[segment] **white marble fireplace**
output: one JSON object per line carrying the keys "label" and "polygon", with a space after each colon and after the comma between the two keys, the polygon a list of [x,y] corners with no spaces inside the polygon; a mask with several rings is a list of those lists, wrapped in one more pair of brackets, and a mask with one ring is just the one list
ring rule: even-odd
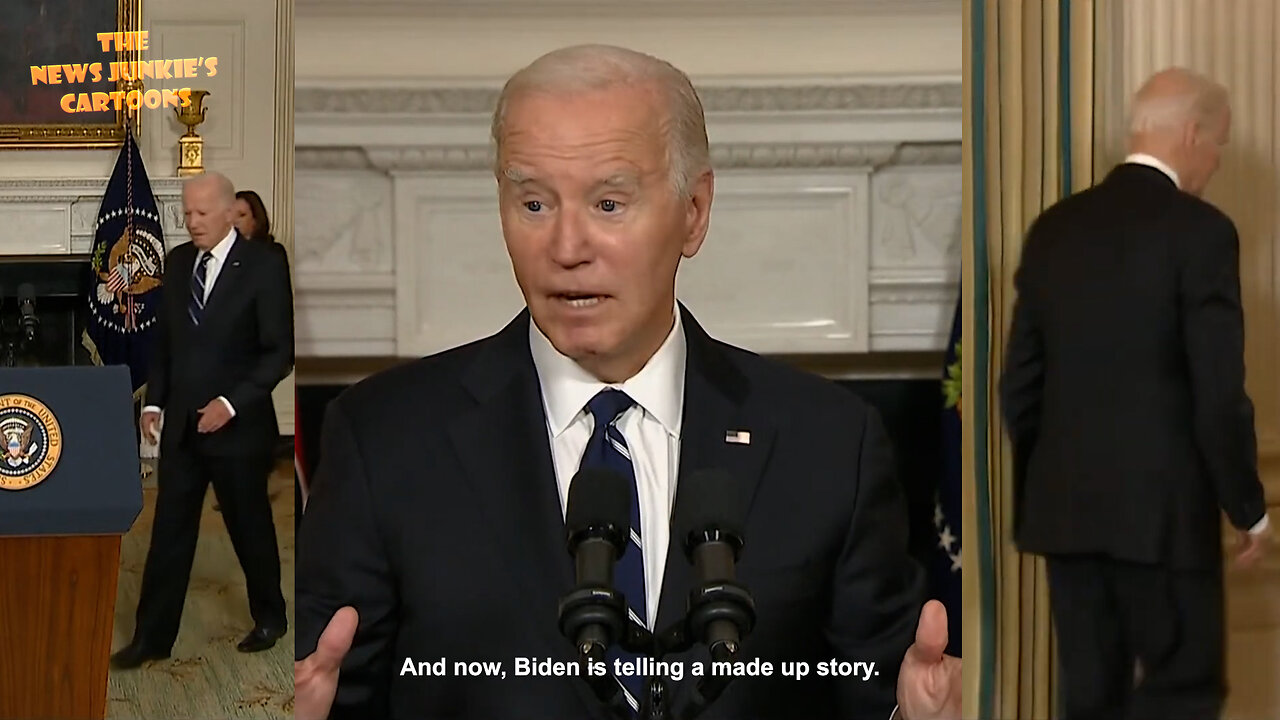
{"label": "white marble fireplace", "polygon": [[[86,254],[92,251],[95,224],[108,180],[103,178],[32,179],[0,179],[0,254]],[[166,245],[171,248],[187,240],[181,204],[181,180],[177,178],[157,178],[149,180],[161,216]]]}
{"label": "white marble fireplace", "polygon": [[[747,80],[701,85],[718,182],[710,230],[702,252],[680,269],[679,294],[713,335],[759,352],[848,357],[890,353],[932,353],[944,349],[959,291],[961,200],[961,86],[956,82],[893,80],[778,85]],[[427,354],[493,333],[522,306],[501,238],[487,136],[489,113],[498,92],[492,87],[393,87],[299,88],[296,96],[297,350],[302,357],[403,357]]]}

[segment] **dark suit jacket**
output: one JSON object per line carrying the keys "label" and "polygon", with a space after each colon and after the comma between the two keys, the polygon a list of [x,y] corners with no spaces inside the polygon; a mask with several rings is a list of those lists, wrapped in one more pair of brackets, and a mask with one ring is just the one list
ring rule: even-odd
{"label": "dark suit jacket", "polygon": [[252,242],[257,242],[265,244],[283,260],[288,264],[288,256],[287,251],[284,246],[275,240],[273,236],[268,236],[264,238],[252,238]]}
{"label": "dark suit jacket", "polygon": [[[287,262],[269,246],[238,236],[207,300],[202,323],[197,328],[188,317],[191,279],[198,251],[190,241],[173,249],[166,258],[163,303],[159,316],[145,404],[160,406],[166,411],[160,449],[180,447],[211,455],[259,455],[272,453],[279,434],[271,392],[290,373],[294,356],[292,292]],[[221,430],[204,436],[197,433],[198,410],[220,395],[228,399],[237,413]]]}
{"label": "dark suit jacket", "polygon": [[1257,470],[1253,407],[1244,390],[1244,347],[1236,230],[1228,217],[1207,203],[1181,191],[1159,170],[1138,164],[1120,164],[1098,186],[1061,201],[1036,220],[1028,234],[1016,280],[1018,293],[1000,393],[1015,455],[1016,539],[1022,550],[1034,553],[1100,553],[1119,559],[1199,568],[1220,561],[1221,538],[1218,508],[1224,508],[1234,527],[1247,528],[1261,519],[1266,509]]}
{"label": "dark suit jacket", "polygon": [[[297,578],[298,658],[311,654],[322,630],[340,606],[355,605],[361,617],[355,643],[344,665],[332,718],[542,718],[603,717],[584,679],[511,677],[513,657],[574,659],[573,647],[557,630],[557,601],[574,586],[539,383],[529,348],[527,310],[495,336],[393,369],[359,383],[329,404],[323,435],[324,455],[303,522]],[[712,340],[683,309],[688,354],[679,482],[701,468],[724,468],[738,481],[748,511],[738,577],[754,594],[759,620],[743,651],[774,662],[775,678],[735,680],[704,718],[849,718],[886,720],[893,708],[898,669],[914,633],[923,599],[923,575],[907,554],[908,523],[893,466],[893,449],[874,411],[853,395],[825,381]],[[778,661],[834,659],[876,661],[877,678],[837,682],[811,674],[805,681],[777,678]],[[656,627],[662,630],[683,617],[694,571],[672,538]],[[454,660],[505,662],[506,680],[454,678]],[[400,676],[406,657],[416,662],[448,659],[449,678]],[[750,430],[750,445],[725,443],[726,430]],[[687,673],[676,695],[694,685]],[[686,488],[677,486],[676,513]]]}

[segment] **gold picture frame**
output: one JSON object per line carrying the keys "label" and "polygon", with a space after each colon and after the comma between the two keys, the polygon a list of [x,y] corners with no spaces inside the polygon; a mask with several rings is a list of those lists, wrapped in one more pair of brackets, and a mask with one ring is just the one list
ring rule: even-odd
{"label": "gold picture frame", "polygon": [[[143,53],[137,50],[103,52],[96,34],[103,32],[134,32],[142,30],[142,0],[5,0],[8,31],[0,27],[0,149],[85,149],[118,147],[123,141],[127,120],[137,134],[140,113],[127,107],[98,113],[67,114],[59,106],[60,98],[68,93],[141,90],[141,83],[127,81],[107,82],[110,61],[137,62]],[[30,67],[34,65],[95,63],[102,62],[102,82],[52,85],[32,85]],[[112,16],[115,25],[107,24]]]}

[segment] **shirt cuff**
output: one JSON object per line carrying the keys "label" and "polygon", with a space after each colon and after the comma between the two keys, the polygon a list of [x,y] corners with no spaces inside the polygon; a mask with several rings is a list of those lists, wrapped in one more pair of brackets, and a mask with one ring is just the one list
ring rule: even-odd
{"label": "shirt cuff", "polygon": [[228,399],[222,396],[217,397],[225,406],[229,412],[232,418],[236,416],[236,411]]}
{"label": "shirt cuff", "polygon": [[1265,533],[1269,528],[1269,520],[1268,516],[1265,512],[1261,520],[1251,528],[1248,531],[1249,534],[1254,535]]}
{"label": "shirt cuff", "polygon": [[145,406],[142,410],[143,414],[150,412],[161,413],[162,409],[158,406]]}

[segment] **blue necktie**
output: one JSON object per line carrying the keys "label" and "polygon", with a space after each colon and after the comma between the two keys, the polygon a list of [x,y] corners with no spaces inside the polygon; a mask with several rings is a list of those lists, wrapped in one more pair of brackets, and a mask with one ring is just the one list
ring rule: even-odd
{"label": "blue necktie", "polygon": [[[636,475],[625,439],[615,424],[621,415],[636,403],[626,394],[616,389],[604,389],[586,405],[594,420],[594,429],[585,450],[580,464],[581,468],[604,468],[618,473],[628,480],[631,492],[631,531],[628,548],[615,568],[615,586],[625,597],[631,619],[648,629],[643,553],[641,541],[640,506]],[[616,679],[622,684],[634,714],[638,712],[645,679],[637,674]],[[624,651],[615,644],[608,654],[611,674],[614,658],[632,663],[638,657]]]}
{"label": "blue necktie", "polygon": [[188,309],[189,315],[194,325],[199,325],[203,315],[205,300],[205,294],[208,264],[211,258],[211,253],[202,251],[195,268],[191,282],[191,296]]}

